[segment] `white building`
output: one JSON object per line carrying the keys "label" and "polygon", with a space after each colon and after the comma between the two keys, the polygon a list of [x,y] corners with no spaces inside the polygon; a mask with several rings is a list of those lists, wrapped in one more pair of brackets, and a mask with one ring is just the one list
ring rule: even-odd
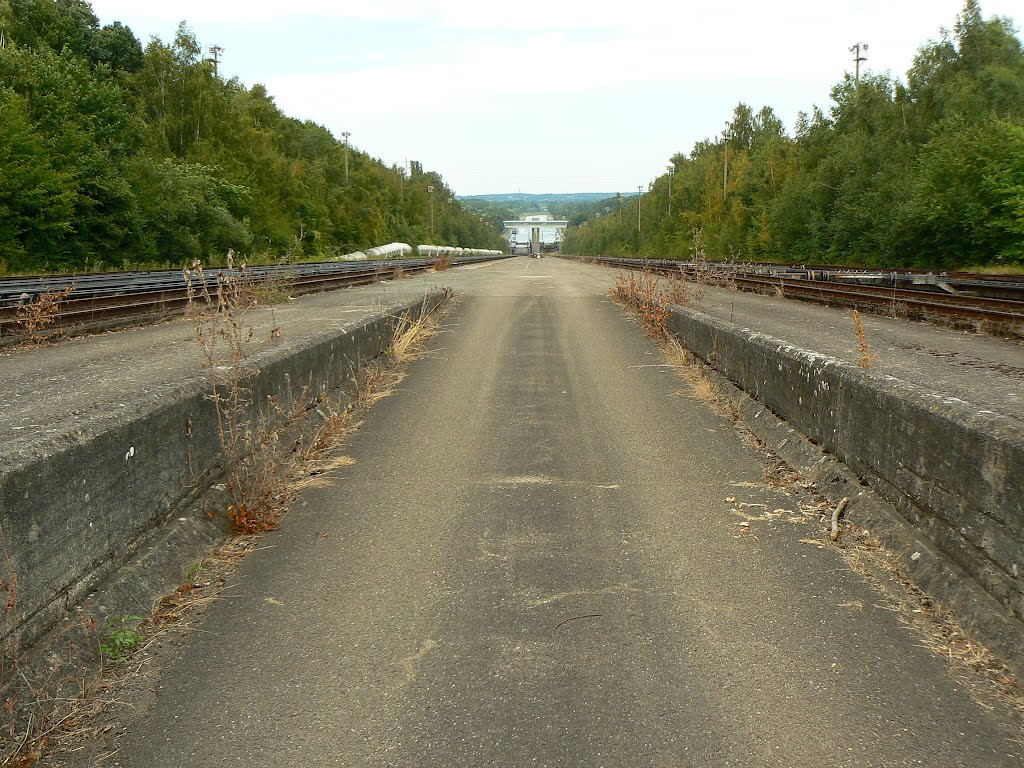
{"label": "white building", "polygon": [[567,220],[555,220],[551,215],[544,213],[531,213],[523,216],[520,220],[508,221],[503,221],[504,227],[503,235],[508,241],[512,253],[529,253],[531,249],[531,243],[537,243],[536,249],[547,251],[559,250],[564,231],[568,225]]}

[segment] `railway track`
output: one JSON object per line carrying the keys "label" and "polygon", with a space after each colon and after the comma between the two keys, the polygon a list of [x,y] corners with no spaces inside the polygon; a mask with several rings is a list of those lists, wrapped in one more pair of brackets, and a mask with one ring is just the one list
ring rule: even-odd
{"label": "railway track", "polygon": [[746,262],[734,265],[722,265],[712,262],[721,268],[741,267],[743,271],[761,275],[776,276],[786,276],[831,282],[841,282],[890,287],[931,290],[954,294],[966,294],[994,298],[1024,300],[1024,276],[1000,274],[985,274],[955,271],[932,272],[905,268],[877,269],[831,265],[808,264],[797,266],[765,262]]}
{"label": "railway track", "polygon": [[916,319],[942,319],[948,322],[976,327],[981,322],[988,331],[1017,337],[1024,336],[1024,282],[1019,279],[956,273],[936,275],[905,270],[886,272],[818,267],[790,267],[779,265],[702,263],[662,260],[607,257],[595,257],[592,261],[610,266],[678,276],[694,281],[703,281],[712,285],[733,286],[741,290],[772,294],[831,305],[874,309],[883,313]]}
{"label": "railway track", "polygon": [[[18,343],[28,336],[26,325],[31,307],[43,297],[73,288],[58,304],[46,333],[74,334],[119,327],[181,315],[190,303],[190,286],[180,270],[158,270],[154,271],[81,274],[0,278],[0,347]],[[255,286],[279,287],[291,296],[371,283],[399,275],[426,271],[433,268],[436,260],[431,257],[350,262],[321,262],[291,265],[250,267],[244,270],[245,278]],[[215,294],[219,275],[241,276],[240,269],[212,268],[190,276],[192,297],[205,291]],[[452,256],[452,266],[492,260],[505,256]]]}

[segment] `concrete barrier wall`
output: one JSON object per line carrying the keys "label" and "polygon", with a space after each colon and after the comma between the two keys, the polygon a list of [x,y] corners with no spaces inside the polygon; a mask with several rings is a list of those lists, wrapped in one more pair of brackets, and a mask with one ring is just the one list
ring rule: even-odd
{"label": "concrete barrier wall", "polygon": [[[33,642],[55,626],[64,614],[153,542],[161,527],[187,521],[186,511],[196,518],[195,500],[223,478],[220,435],[208,384],[200,374],[162,401],[132,414],[111,414],[109,427],[90,435],[70,436],[57,448],[40,455],[0,458],[0,507],[12,570],[17,574],[18,624],[23,644]],[[381,355],[391,342],[395,325],[402,313],[432,310],[446,295],[437,290],[416,301],[382,309],[370,317],[306,344],[283,344],[247,362],[253,371],[244,383],[252,403],[266,403],[268,396],[284,397],[308,387],[311,394],[330,391],[347,382],[364,363]],[[208,521],[193,521],[193,535],[217,538]],[[223,513],[216,525],[223,536],[225,523]],[[178,582],[183,562],[175,565]],[[132,611],[149,606],[130,606]]]}
{"label": "concrete barrier wall", "polygon": [[1014,424],[994,414],[980,412],[967,403],[797,348],[781,341],[681,307],[673,307],[669,328],[686,347],[793,427],[845,463],[902,514],[904,518],[933,541],[936,547],[1015,617],[1024,619],[1024,436]]}

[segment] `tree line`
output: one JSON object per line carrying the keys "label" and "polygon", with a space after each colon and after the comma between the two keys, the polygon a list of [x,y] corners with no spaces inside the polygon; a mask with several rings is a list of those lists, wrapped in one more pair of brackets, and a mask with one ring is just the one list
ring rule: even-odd
{"label": "tree line", "polygon": [[0,0],[0,273],[98,270],[162,265],[175,268],[197,258],[217,263],[230,248],[263,259],[321,259],[391,241],[501,248],[500,232],[458,203],[440,175],[411,162],[410,169],[388,165],[337,140],[324,126],[285,116],[262,85],[245,86],[236,78],[222,78],[191,30],[182,22],[170,44],[154,38],[144,48],[128,27],[118,22],[101,26],[87,0]]}
{"label": "tree line", "polygon": [[739,103],[722,135],[696,143],[689,154],[673,154],[667,169],[640,199],[604,201],[581,226],[570,229],[564,249],[574,253],[685,257],[702,248],[710,258],[942,268],[987,265],[1024,267],[1024,50],[1010,19],[984,18],[977,0],[968,0],[954,27],[920,48],[904,82],[887,74],[848,75],[832,89],[830,109],[801,113],[791,135],[769,106],[756,110]]}

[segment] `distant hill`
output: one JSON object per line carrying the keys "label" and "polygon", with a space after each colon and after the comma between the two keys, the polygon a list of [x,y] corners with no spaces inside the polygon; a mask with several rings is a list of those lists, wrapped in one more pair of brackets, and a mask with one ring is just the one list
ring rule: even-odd
{"label": "distant hill", "polygon": [[[579,225],[596,212],[616,205],[616,193],[581,192],[577,193],[547,193],[541,194],[519,193],[505,193],[465,196],[457,196],[461,203],[467,208],[478,213],[483,220],[500,230],[504,220],[517,219],[527,213],[547,212],[557,219],[568,219],[570,226]],[[630,197],[629,193],[623,193],[622,198]]]}
{"label": "distant hill", "polygon": [[[505,193],[462,196],[456,196],[458,200],[469,201],[478,201],[499,204],[518,204],[527,203],[535,205],[574,203],[589,203],[615,197],[616,192],[584,193],[549,193],[541,194],[519,193]],[[625,198],[632,193],[622,193]]]}

